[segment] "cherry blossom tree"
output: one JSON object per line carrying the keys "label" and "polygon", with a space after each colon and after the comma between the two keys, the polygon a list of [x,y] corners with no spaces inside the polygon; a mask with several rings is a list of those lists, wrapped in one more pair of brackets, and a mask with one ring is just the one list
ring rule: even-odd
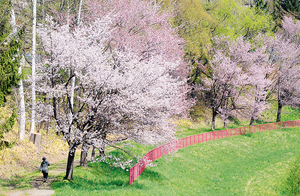
{"label": "cherry blossom tree", "polygon": [[[52,115],[56,121],[57,127],[70,146],[67,165],[66,178],[72,178],[74,154],[78,146],[84,143],[97,146],[98,143],[111,145],[122,140],[133,140],[143,144],[151,144],[162,143],[168,140],[174,139],[175,128],[169,120],[172,116],[187,113],[189,103],[186,99],[187,90],[186,79],[175,74],[182,62],[179,57],[175,60],[169,58],[162,52],[149,57],[145,60],[141,60],[141,56],[131,48],[124,46],[122,50],[112,47],[109,51],[107,48],[112,39],[116,28],[112,28],[116,15],[109,14],[85,24],[81,23],[74,31],[70,31],[67,25],[59,25],[50,18],[47,19],[46,26],[38,28],[38,34],[41,39],[45,54],[44,62],[37,67],[39,86],[37,90],[44,93],[51,99]],[[74,104],[73,110],[71,104],[71,79],[76,76]],[[107,135],[117,136],[115,141],[107,139]],[[74,74],[70,76],[68,71],[73,66]]]}
{"label": "cherry blossom tree", "polygon": [[300,21],[294,22],[292,18],[288,17],[284,17],[282,24],[283,29],[276,34],[274,39],[271,39],[267,42],[268,46],[268,52],[270,56],[272,61],[276,64],[276,70],[273,81],[274,83],[273,88],[273,92],[277,93],[278,108],[276,121],[280,123],[281,117],[281,110],[284,105],[299,106],[300,102],[300,90],[299,86],[300,78],[300,68],[299,64],[300,60],[300,43],[299,39],[300,25]]}
{"label": "cherry blossom tree", "polygon": [[267,90],[271,82],[267,76],[271,73],[272,69],[268,63],[267,57],[264,53],[266,47],[258,47],[254,49],[252,45],[240,38],[234,41],[229,39],[229,37],[215,37],[213,48],[211,52],[212,56],[209,67],[207,66],[200,65],[200,70],[202,71],[204,78],[201,82],[199,89],[201,91],[205,94],[205,98],[212,109],[212,130],[215,130],[215,119],[218,113],[221,116],[224,122],[224,126],[226,129],[229,116],[235,114],[232,112],[239,113],[246,117],[251,118],[251,124],[267,106],[265,99]]}
{"label": "cherry blossom tree", "polygon": [[189,77],[189,71],[184,63],[180,59],[185,54],[180,46],[184,44],[184,40],[178,37],[175,30],[169,22],[172,15],[166,11],[161,11],[157,4],[152,5],[153,1],[127,0],[107,0],[109,1],[85,0],[86,11],[82,15],[83,21],[87,22],[92,21],[96,18],[113,13],[115,16],[111,24],[116,28],[112,33],[112,37],[109,43],[108,47],[121,51],[125,48],[129,48],[133,52],[137,54],[141,61],[146,60],[156,55],[162,55],[166,61],[181,61],[181,64],[178,66],[176,74],[184,78]]}
{"label": "cherry blossom tree", "polygon": [[[126,48],[135,53],[141,61],[146,61],[157,56],[163,57],[166,61],[179,61],[181,62],[176,71],[172,72],[172,75],[179,76],[184,79],[188,77],[189,73],[185,63],[183,63],[180,59],[184,54],[179,46],[184,42],[176,34],[175,30],[170,25],[169,20],[171,16],[170,13],[164,12],[160,12],[158,6],[149,1],[125,0],[117,0],[101,1],[89,0],[84,3],[86,10],[83,12],[82,21],[86,23],[92,21],[96,18],[109,14],[113,14],[115,16],[112,22],[115,30],[112,32],[112,36],[108,43],[107,49],[122,51]],[[87,159],[87,155],[85,150],[83,150],[81,158],[81,165],[86,167]],[[104,154],[104,150],[105,144],[98,146],[100,154]],[[82,149],[87,149],[91,146],[84,142]]]}
{"label": "cherry blossom tree", "polygon": [[216,129],[215,128],[215,121],[217,114],[220,114],[223,119],[225,125],[230,111],[237,108],[236,104],[235,104],[240,95],[244,85],[245,85],[244,81],[246,80],[246,74],[244,74],[241,67],[238,67],[238,64],[218,51],[214,56],[212,60],[209,68],[200,67],[203,72],[209,77],[203,79],[200,88],[201,91],[205,93],[205,97],[209,105],[212,109],[212,130]]}

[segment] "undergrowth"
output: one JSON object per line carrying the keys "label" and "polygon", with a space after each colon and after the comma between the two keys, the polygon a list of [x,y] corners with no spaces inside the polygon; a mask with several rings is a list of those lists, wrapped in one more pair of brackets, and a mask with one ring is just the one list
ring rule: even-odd
{"label": "undergrowth", "polygon": [[68,148],[67,143],[63,141],[50,130],[47,135],[45,131],[41,130],[39,134],[42,134],[42,146],[39,150],[32,142],[29,142],[28,138],[22,141],[18,140],[18,133],[14,130],[4,135],[4,137],[8,140],[16,142],[14,146],[10,148],[5,148],[0,151],[0,173],[1,179],[9,179],[13,177],[23,176],[25,174],[34,170],[38,169],[42,157],[47,157],[48,160],[54,162],[58,160],[65,159],[67,156]]}

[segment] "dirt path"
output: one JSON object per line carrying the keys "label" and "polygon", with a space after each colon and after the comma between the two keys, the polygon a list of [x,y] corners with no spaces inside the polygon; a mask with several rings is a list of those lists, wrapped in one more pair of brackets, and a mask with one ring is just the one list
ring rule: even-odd
{"label": "dirt path", "polygon": [[[65,171],[66,164],[65,163],[61,163],[57,165],[56,165],[55,169],[51,169],[51,165],[49,168],[49,176],[47,182],[44,182],[44,180],[41,172],[41,176],[36,178],[30,182],[31,186],[35,188],[29,190],[25,190],[13,191],[13,186],[11,189],[12,191],[7,192],[9,193],[5,193],[5,195],[10,196],[49,196],[54,194],[56,192],[53,190],[51,190],[51,185],[57,176]],[[77,160],[74,160],[74,166],[75,168],[78,164],[79,166],[79,159],[75,159]]]}

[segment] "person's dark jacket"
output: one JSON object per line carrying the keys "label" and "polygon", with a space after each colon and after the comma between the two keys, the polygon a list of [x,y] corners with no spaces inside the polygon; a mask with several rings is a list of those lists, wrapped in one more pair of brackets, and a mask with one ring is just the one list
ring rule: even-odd
{"label": "person's dark jacket", "polygon": [[50,163],[48,161],[44,160],[44,162],[43,160],[40,167],[40,171],[42,171],[44,173],[48,173],[48,166],[50,166]]}

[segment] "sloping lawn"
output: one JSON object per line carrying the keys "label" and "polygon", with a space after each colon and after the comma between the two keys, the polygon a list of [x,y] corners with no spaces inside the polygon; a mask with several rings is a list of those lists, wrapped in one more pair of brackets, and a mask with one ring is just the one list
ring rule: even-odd
{"label": "sloping lawn", "polygon": [[156,167],[147,167],[138,179],[129,187],[128,184],[128,171],[112,167],[104,163],[97,163],[89,164],[90,168],[75,168],[73,181],[62,180],[63,174],[51,185],[57,195],[168,195],[277,195],[285,195],[285,180],[290,171],[290,166],[298,156],[300,149],[300,128],[291,128],[274,131],[251,134],[222,139],[199,144],[182,149],[173,155],[155,161]]}

